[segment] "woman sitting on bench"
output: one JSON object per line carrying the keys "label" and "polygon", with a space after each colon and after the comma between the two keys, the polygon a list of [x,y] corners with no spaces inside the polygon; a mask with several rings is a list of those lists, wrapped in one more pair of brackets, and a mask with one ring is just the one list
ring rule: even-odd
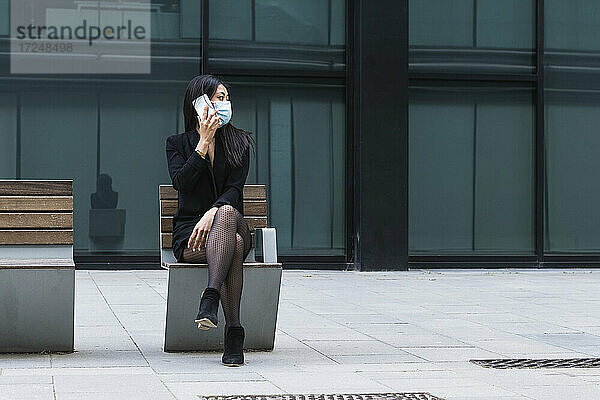
{"label": "woman sitting on bench", "polygon": [[200,75],[191,80],[186,91],[183,108],[186,132],[167,137],[166,150],[169,171],[174,187],[178,192],[179,207],[173,218],[172,246],[174,255],[178,262],[208,264],[208,285],[202,293],[197,318],[198,328],[204,330],[216,327],[219,299],[222,305],[226,321],[225,329],[223,365],[238,366],[244,363],[243,347],[245,332],[240,323],[240,306],[243,282],[243,263],[251,248],[251,233],[243,214],[243,188],[249,171],[250,144],[254,145],[250,132],[234,127],[230,122],[232,113],[228,85],[211,75]]}

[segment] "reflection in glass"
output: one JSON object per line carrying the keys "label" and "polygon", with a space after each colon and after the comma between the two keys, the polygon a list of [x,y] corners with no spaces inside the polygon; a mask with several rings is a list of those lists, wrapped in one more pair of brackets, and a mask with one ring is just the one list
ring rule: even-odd
{"label": "reflection in glass", "polygon": [[98,176],[97,183],[96,192],[91,194],[91,207],[94,209],[115,209],[117,205],[118,201],[118,192],[112,190],[112,178],[107,174],[103,173]]}
{"label": "reflection in glass", "polygon": [[96,192],[91,194],[90,198],[91,202],[91,208],[89,212],[90,227],[89,231],[91,250],[107,250],[112,251],[122,248],[125,229],[126,209],[116,209],[118,201],[118,192],[112,190],[112,179],[109,174],[101,173],[97,179]]}
{"label": "reflection in glass", "polygon": [[409,118],[409,254],[532,254],[534,249],[534,113],[531,89],[499,86],[436,87],[414,84],[410,89]]}

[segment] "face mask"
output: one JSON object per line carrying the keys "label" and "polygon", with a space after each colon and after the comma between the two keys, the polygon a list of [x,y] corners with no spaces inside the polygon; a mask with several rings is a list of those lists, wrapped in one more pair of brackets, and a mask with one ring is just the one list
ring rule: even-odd
{"label": "face mask", "polygon": [[231,118],[232,114],[231,102],[229,101],[214,101],[213,103],[218,115],[221,119],[222,123],[218,126],[223,126],[229,122]]}

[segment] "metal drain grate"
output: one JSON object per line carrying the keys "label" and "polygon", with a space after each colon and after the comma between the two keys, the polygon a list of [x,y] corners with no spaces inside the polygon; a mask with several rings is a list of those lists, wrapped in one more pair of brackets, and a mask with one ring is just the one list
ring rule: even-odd
{"label": "metal drain grate", "polygon": [[428,393],[370,393],[368,394],[308,394],[264,395],[241,395],[219,396],[197,396],[202,400],[444,400]]}
{"label": "metal drain grate", "polygon": [[499,359],[477,360],[469,360],[473,363],[488,368],[504,369],[517,368],[600,368],[600,358],[575,358],[571,359]]}

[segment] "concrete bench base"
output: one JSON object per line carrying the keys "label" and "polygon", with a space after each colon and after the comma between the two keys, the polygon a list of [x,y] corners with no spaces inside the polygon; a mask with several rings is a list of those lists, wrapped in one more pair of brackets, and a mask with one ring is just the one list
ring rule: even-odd
{"label": "concrete bench base", "polygon": [[8,268],[0,266],[0,352],[5,353],[42,352],[72,352],[74,348],[74,296],[75,274],[74,267],[54,268],[36,268],[32,265],[27,268]]}
{"label": "concrete bench base", "polygon": [[[222,351],[225,319],[221,303],[218,312],[218,327],[207,330],[198,329],[195,320],[198,310],[201,294],[208,281],[208,269],[206,264],[165,264],[168,269],[168,293],[165,332],[164,351],[168,352],[185,351]],[[282,268],[280,263],[267,264],[261,263],[244,263],[244,276],[240,314],[241,324],[245,330],[244,350],[273,350],[277,317]]]}

